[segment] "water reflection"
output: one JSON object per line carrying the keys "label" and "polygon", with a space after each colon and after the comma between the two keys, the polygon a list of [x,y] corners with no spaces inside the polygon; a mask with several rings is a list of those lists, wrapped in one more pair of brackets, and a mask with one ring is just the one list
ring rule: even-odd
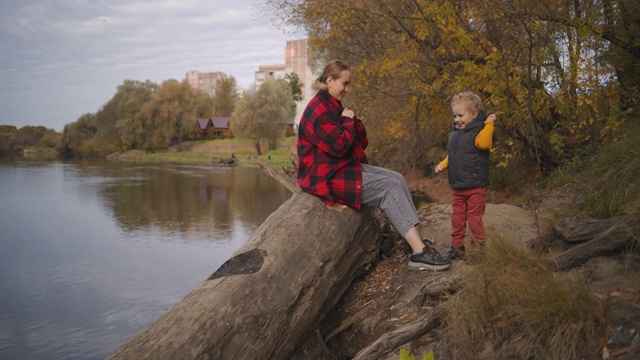
{"label": "water reflection", "polygon": [[284,188],[275,184],[274,180],[260,174],[257,168],[215,168],[204,166],[175,165],[171,166],[122,166],[122,163],[108,166],[97,166],[89,165],[65,169],[67,178],[74,177],[82,179],[81,194],[89,203],[92,196],[98,195],[102,204],[108,208],[119,227],[126,231],[140,231],[156,227],[178,235],[187,233],[192,235],[205,234],[199,240],[210,241],[226,237],[225,233],[231,230],[237,221],[244,225],[259,226],[264,219],[264,212],[261,208],[275,209],[290,195]]}
{"label": "water reflection", "polygon": [[49,162],[0,163],[0,359],[101,359],[162,314],[168,308],[185,296],[194,286],[216,270],[290,194],[286,189],[253,168],[214,168],[203,166],[130,164],[86,161],[75,163]]}

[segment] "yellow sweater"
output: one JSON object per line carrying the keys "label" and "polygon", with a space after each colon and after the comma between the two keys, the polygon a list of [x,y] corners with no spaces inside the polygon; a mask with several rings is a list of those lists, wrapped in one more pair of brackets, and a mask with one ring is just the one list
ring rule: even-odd
{"label": "yellow sweater", "polygon": [[[475,145],[478,149],[485,150],[489,150],[492,146],[492,141],[494,130],[494,121],[484,121],[484,127],[478,134],[475,139]],[[440,164],[446,169],[448,166],[448,155]]]}

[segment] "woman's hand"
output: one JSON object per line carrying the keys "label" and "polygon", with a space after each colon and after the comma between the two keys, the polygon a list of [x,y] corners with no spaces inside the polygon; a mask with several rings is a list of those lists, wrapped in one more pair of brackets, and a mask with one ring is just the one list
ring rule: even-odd
{"label": "woman's hand", "polygon": [[494,114],[492,114],[488,116],[486,120],[487,121],[495,121],[496,119],[496,115]]}
{"label": "woman's hand", "polygon": [[434,168],[436,169],[434,169],[436,173],[439,173],[443,171],[444,170],[444,166],[440,164],[439,164]]}
{"label": "woman's hand", "polygon": [[354,111],[348,109],[344,109],[341,115],[343,117],[347,117],[352,119],[355,118],[355,114]]}

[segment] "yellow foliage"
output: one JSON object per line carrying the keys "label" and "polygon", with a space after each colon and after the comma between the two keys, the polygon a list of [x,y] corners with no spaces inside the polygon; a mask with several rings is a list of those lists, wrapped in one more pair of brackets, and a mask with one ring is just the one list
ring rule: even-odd
{"label": "yellow foliage", "polygon": [[395,140],[404,139],[407,135],[405,124],[399,121],[390,121],[387,127],[386,126],[386,131],[391,138]]}
{"label": "yellow foliage", "polygon": [[[516,154],[531,156],[537,153],[524,148],[534,145],[543,159],[561,159],[589,141],[612,141],[618,137],[626,118],[620,110],[621,89],[616,81],[614,64],[603,60],[610,48],[597,30],[604,21],[599,3],[545,1],[521,2],[474,0],[464,2],[437,0],[356,0],[345,2],[330,0],[305,0],[298,2],[273,0],[299,19],[310,34],[310,43],[322,59],[340,58],[352,65],[354,72],[353,90],[345,100],[366,122],[371,144],[375,145],[406,140],[423,147],[413,150],[426,152],[430,147],[442,145],[451,128],[449,100],[453,94],[465,90],[477,91],[483,98],[487,110],[500,114],[496,124],[496,135],[511,142],[496,155],[498,164],[506,167]],[[398,152],[414,162],[409,151]],[[381,146],[380,153],[387,151]]]}

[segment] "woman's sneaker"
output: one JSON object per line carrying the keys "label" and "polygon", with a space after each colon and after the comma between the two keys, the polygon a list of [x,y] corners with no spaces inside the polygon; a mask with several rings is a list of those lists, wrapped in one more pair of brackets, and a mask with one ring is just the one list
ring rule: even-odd
{"label": "woman's sneaker", "polygon": [[445,256],[451,260],[453,260],[464,257],[465,253],[465,248],[464,246],[458,247],[454,247],[452,246],[448,251]]}
{"label": "woman's sneaker", "polygon": [[436,249],[432,247],[427,245],[421,252],[413,254],[410,257],[409,268],[417,270],[427,270],[440,271],[447,270],[451,264],[451,260],[445,257],[442,257]]}

